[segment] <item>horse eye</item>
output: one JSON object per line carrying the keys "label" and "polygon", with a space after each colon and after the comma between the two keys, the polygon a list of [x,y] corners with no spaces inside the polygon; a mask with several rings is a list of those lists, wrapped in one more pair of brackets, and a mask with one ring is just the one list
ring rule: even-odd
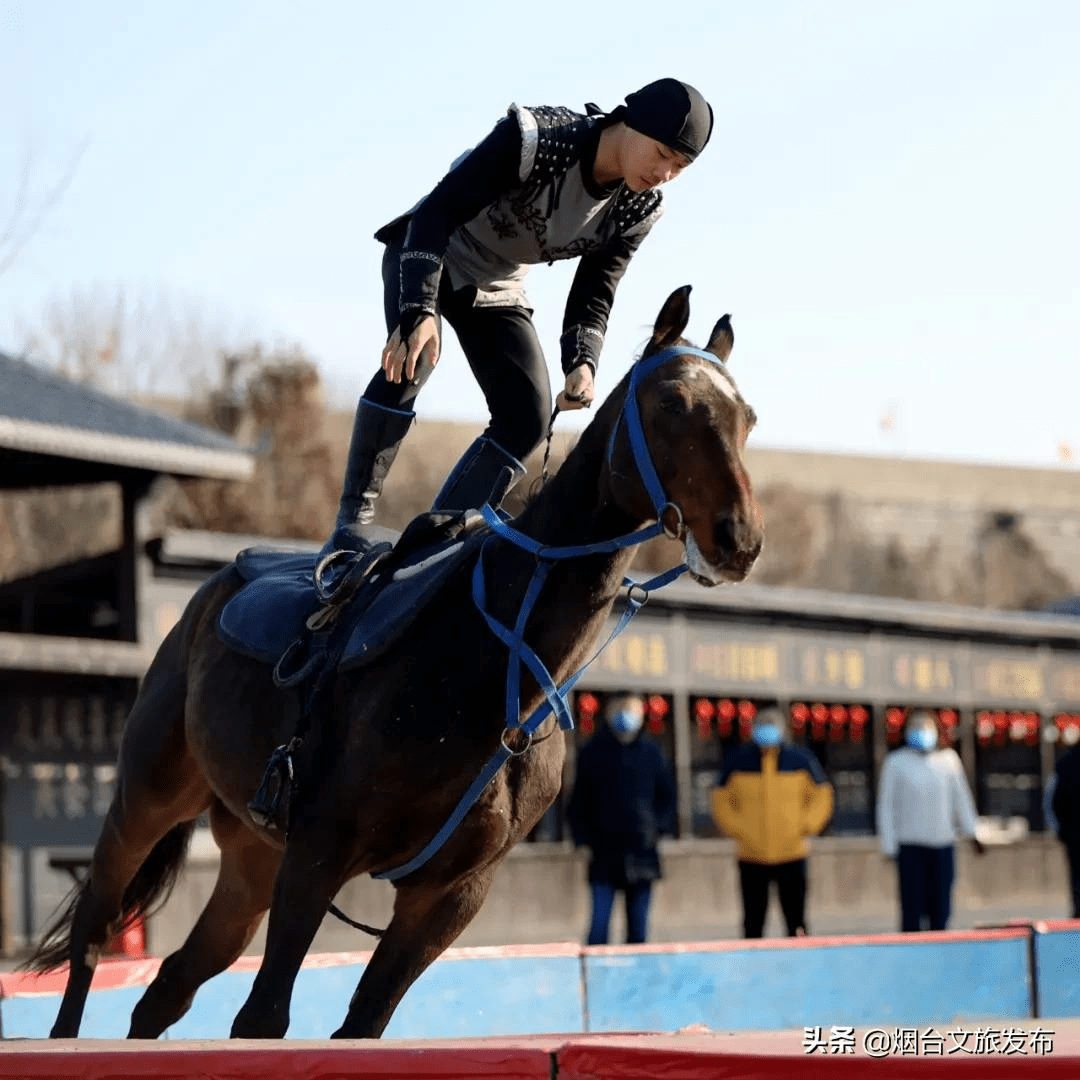
{"label": "horse eye", "polygon": [[688,411],[688,407],[684,398],[676,394],[667,394],[661,398],[659,404],[661,409],[672,414],[680,416],[686,415]]}

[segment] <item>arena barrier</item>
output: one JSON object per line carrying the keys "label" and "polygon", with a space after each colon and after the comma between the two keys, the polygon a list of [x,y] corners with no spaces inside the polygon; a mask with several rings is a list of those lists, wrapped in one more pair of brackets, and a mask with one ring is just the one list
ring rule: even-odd
{"label": "arena barrier", "polygon": [[1033,983],[1036,995],[1036,1015],[1042,1017],[1080,1017],[1080,920],[1057,920],[1033,923]]}
{"label": "arena barrier", "polygon": [[[862,1049],[862,1031],[856,1031],[856,1049],[848,1054],[807,1053],[802,1033],[538,1036],[444,1042],[393,1041],[234,1043],[0,1043],[0,1075],[36,1080],[258,1080],[274,1075],[314,1080],[445,1080],[462,1077],[508,1080],[608,1080],[653,1080],[661,1076],[668,1080],[779,1080],[792,1075],[805,1080],[920,1080],[946,1075],[964,1080],[1073,1080],[1080,1074],[1080,1028],[1056,1034],[1054,1046],[1037,1056],[980,1052],[964,1058],[910,1053],[872,1054]],[[1023,1034],[1034,1038],[1037,1029],[1024,1029]]]}
{"label": "arena barrier", "polygon": [[[614,1032],[675,1031],[697,1024],[711,1031],[775,1031],[841,1025],[893,1027],[1080,1016],[1080,922],[1064,921],[973,931],[583,948],[573,944],[450,949],[428,969],[406,995],[387,1029],[386,1038],[436,1039]],[[296,979],[288,1039],[323,1039],[340,1024],[370,952],[309,956]],[[101,962],[87,1003],[82,1035],[100,1039],[124,1038],[133,1006],[158,969],[158,960]],[[165,1034],[168,1039],[223,1039],[249,990],[260,959],[247,956],[199,989],[192,1010]],[[54,1021],[64,980],[62,972],[40,977],[17,973],[0,976],[5,998],[0,1009],[5,1037],[42,1038]]]}

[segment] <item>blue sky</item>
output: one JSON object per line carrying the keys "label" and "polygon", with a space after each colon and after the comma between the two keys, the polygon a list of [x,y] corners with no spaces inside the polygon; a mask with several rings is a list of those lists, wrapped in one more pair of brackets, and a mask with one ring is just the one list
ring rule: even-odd
{"label": "blue sky", "polygon": [[[631,89],[669,73],[699,86],[717,111],[715,138],[699,161],[666,190],[667,213],[642,247],[618,292],[597,384],[607,394],[643,341],[662,300],[678,285],[693,284],[691,336],[704,339],[717,316],[731,311],[737,336],[731,371],[760,416],[756,445],[1058,466],[1062,442],[1080,454],[1080,7],[1071,0],[764,3],[686,0],[680,4],[451,4],[91,2],[0,0],[0,227],[6,222],[24,160],[31,160],[31,196],[42,196],[85,147],[65,196],[0,283],[0,349],[17,352],[49,302],[79,290],[101,296],[158,297],[220,328],[223,339],[298,344],[319,362],[335,402],[351,404],[375,370],[383,337],[377,227],[426,193],[460,151],[480,140],[510,103],[616,106]],[[484,422],[485,405],[449,333],[442,364],[420,398],[420,415]],[[573,263],[532,269],[527,284],[554,379],[559,382],[557,340]]]}

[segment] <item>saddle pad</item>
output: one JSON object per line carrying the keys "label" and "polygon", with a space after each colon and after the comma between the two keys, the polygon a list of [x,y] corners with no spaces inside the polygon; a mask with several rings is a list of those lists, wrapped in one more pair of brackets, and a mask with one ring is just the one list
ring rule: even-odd
{"label": "saddle pad", "polygon": [[473,557],[489,534],[485,528],[457,540],[417,562],[396,571],[387,585],[365,606],[352,630],[338,665],[339,670],[351,670],[365,665],[384,653],[398,640],[442,585],[459,566]]}
{"label": "saddle pad", "polygon": [[224,605],[218,620],[218,634],[223,642],[242,654],[274,665],[293,642],[307,634],[305,621],[321,604],[312,582],[316,555],[293,555],[252,549],[240,553],[236,559],[237,570],[247,583]]}
{"label": "saddle pad", "polygon": [[[218,638],[241,654],[275,665],[293,643],[310,635],[305,620],[322,606],[312,578],[317,556],[247,548],[237,556],[235,566],[246,583],[224,606],[218,620]],[[342,633],[349,635],[337,663],[340,669],[357,669],[386,651],[405,631],[445,579],[478,548],[488,534],[484,528],[466,536],[414,553],[414,559],[390,574],[376,572],[339,616]]]}

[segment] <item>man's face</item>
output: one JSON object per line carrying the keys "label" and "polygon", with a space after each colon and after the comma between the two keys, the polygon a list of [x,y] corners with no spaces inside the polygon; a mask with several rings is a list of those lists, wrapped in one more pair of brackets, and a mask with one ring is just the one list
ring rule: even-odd
{"label": "man's face", "polygon": [[622,163],[623,179],[632,192],[641,192],[655,188],[679,175],[691,163],[685,156],[662,143],[631,128],[627,128],[627,134]]}

